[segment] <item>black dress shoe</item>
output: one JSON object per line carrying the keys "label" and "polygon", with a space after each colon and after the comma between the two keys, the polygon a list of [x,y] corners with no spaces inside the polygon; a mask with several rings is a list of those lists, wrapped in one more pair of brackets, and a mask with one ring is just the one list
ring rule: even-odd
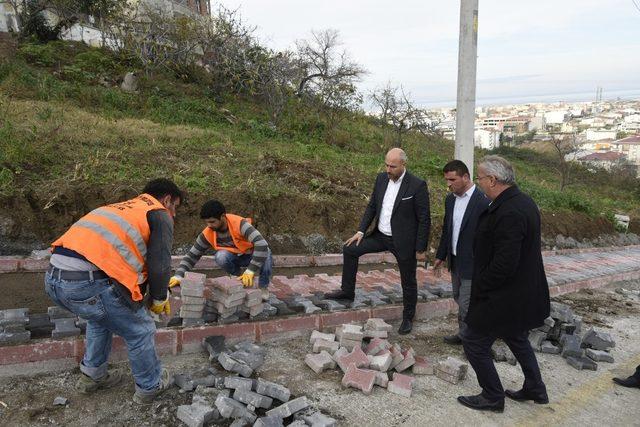
{"label": "black dress shoe", "polygon": [[327,299],[336,300],[344,300],[353,301],[354,299],[354,294],[349,294],[345,292],[342,290],[338,290],[333,292],[332,292],[325,295],[326,300]]}
{"label": "black dress shoe", "polygon": [[504,409],[504,399],[497,400],[495,401],[491,401],[482,396],[482,394],[471,396],[458,396],[457,400],[463,405],[473,409],[480,410],[484,410],[503,413]]}
{"label": "black dress shoe", "polygon": [[444,336],[443,339],[444,342],[448,344],[455,345],[461,345],[462,343],[462,339],[458,336],[460,335],[455,334],[455,335]]}
{"label": "black dress shoe", "polygon": [[544,393],[536,393],[538,394],[528,392],[523,389],[516,391],[507,389],[505,392],[505,395],[510,398],[517,401],[524,401],[533,400],[537,404],[548,404],[549,402],[548,396],[546,392]]}
{"label": "black dress shoe", "polygon": [[634,388],[640,388],[640,380],[633,376],[629,377],[625,379],[621,378],[613,378],[613,381],[618,384],[625,387]]}
{"label": "black dress shoe", "polygon": [[398,330],[398,333],[402,335],[409,334],[412,330],[412,321],[408,319],[404,319],[401,324]]}

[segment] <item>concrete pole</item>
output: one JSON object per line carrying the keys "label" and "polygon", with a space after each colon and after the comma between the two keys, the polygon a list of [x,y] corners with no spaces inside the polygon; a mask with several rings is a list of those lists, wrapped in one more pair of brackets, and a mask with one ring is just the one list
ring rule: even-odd
{"label": "concrete pole", "polygon": [[477,50],[478,10],[479,0],[461,0],[458,70],[457,93],[455,150],[454,157],[464,162],[468,166],[473,179],[474,159],[474,134],[476,86]]}

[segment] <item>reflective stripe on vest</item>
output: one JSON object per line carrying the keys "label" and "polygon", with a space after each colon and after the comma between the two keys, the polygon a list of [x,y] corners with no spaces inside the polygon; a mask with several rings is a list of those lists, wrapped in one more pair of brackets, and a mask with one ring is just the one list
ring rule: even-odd
{"label": "reflective stripe on vest", "polygon": [[[89,220],[80,220],[73,226],[84,227],[98,234],[113,246],[131,268],[131,269],[137,273],[138,277],[138,284],[144,283],[145,279],[143,274],[142,274],[144,267],[138,260],[134,253],[131,252],[124,242],[121,240],[114,234],[100,225]],[[134,237],[127,233],[128,236],[134,240]],[[146,258],[146,244],[144,253]],[[117,225],[120,225],[119,220]]]}
{"label": "reflective stripe on vest", "polygon": [[121,227],[132,240],[135,244],[142,258],[146,259],[147,247],[142,237],[138,231],[134,228],[125,220],[119,216],[103,208],[99,208],[92,211],[92,214],[102,216],[115,222]]}

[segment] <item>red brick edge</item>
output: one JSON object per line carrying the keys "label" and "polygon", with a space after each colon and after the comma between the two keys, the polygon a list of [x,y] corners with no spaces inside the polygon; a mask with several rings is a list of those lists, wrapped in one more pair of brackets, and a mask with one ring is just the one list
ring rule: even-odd
{"label": "red brick edge", "polygon": [[[402,305],[389,305],[366,309],[319,313],[319,314],[284,317],[266,321],[204,326],[191,328],[175,328],[159,329],[155,336],[157,350],[160,355],[175,355],[200,351],[202,338],[211,335],[223,335],[229,340],[247,340],[262,342],[290,333],[301,333],[334,327],[343,323],[362,322],[369,318],[378,317],[390,321],[399,320],[402,316]],[[0,347],[0,367],[7,368],[12,367],[16,373],[20,371],[20,367],[35,362],[46,362],[66,361],[72,363],[79,362],[84,352],[84,339],[81,337],[58,340],[44,339],[29,344]],[[613,281],[640,279],[640,270],[550,287],[550,295],[555,296],[575,292],[585,288],[594,289],[602,287]],[[421,302],[417,304],[416,320],[424,320],[445,316],[456,311],[456,303],[450,298],[426,302]],[[121,338],[115,336],[113,344],[112,360],[121,360],[126,358],[126,349]]]}
{"label": "red brick edge", "polygon": [[[342,265],[342,254],[325,254],[323,255],[274,255],[274,265],[278,267],[305,267]],[[48,259],[37,259],[9,256],[0,256],[0,273],[27,272],[45,272],[49,265]],[[640,248],[640,245],[597,247],[591,248],[554,250],[542,251],[542,256],[562,255],[580,253],[603,252]],[[360,259],[361,264],[396,263],[395,257],[389,253],[364,254]],[[213,256],[203,256],[196,265],[196,269],[203,270],[213,270],[218,268]],[[183,256],[172,256],[172,267],[177,268]]]}

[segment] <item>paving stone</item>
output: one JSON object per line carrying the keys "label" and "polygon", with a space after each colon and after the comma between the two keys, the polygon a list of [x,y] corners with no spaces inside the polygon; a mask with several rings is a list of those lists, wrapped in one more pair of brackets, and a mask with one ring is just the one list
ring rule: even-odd
{"label": "paving stone", "polygon": [[228,354],[229,356],[237,360],[241,361],[245,363],[253,370],[259,369],[264,363],[265,359],[263,354],[261,353],[248,352],[246,351],[238,350]]}
{"label": "paving stone", "polygon": [[332,355],[332,359],[337,362],[338,359],[343,356],[349,354],[349,350],[345,347],[341,347]]}
{"label": "paving stone", "polygon": [[574,314],[571,308],[567,305],[552,301],[551,306],[550,317],[561,322],[572,323],[574,318]]}
{"label": "paving stone", "polygon": [[53,404],[55,406],[63,406],[67,405],[68,401],[68,399],[64,397],[58,396],[54,399]]}
{"label": "paving stone", "polygon": [[392,362],[390,366],[390,369],[395,369],[396,366],[401,363],[404,359],[401,348],[396,342],[389,350],[392,356]]}
{"label": "paving stone", "polygon": [[231,398],[219,395],[215,403],[216,407],[223,418],[243,418],[251,422],[255,422],[256,418],[257,418],[255,414],[249,411],[245,405]]}
{"label": "paving stone", "polygon": [[316,306],[311,301],[304,299],[300,298],[291,303],[291,307],[307,314],[312,314],[322,310],[321,308]]}
{"label": "paving stone", "polygon": [[576,369],[581,370],[585,369],[590,370],[597,370],[597,363],[587,357],[576,357],[570,356],[566,358],[567,363]]}
{"label": "paving stone", "polygon": [[239,374],[244,377],[250,377],[253,371],[249,365],[242,361],[232,358],[228,353],[222,352],[218,358],[218,362],[222,365],[224,369],[231,372],[235,372]]}
{"label": "paving stone", "polygon": [[457,384],[457,383],[465,378],[468,369],[468,365],[460,360],[456,358],[452,357],[448,357],[446,360],[439,362],[436,368],[435,373],[437,377],[453,384]]}
{"label": "paving stone", "polygon": [[276,308],[277,312],[277,314],[282,316],[291,315],[296,313],[296,311],[292,309],[284,302],[281,302],[277,303],[271,303],[272,306]]}
{"label": "paving stone", "polygon": [[388,332],[386,331],[366,330],[365,329],[363,333],[365,339],[384,338],[384,339],[388,338]]}
{"label": "paving stone", "polygon": [[28,317],[28,322],[26,328],[32,331],[36,329],[51,329],[55,327],[54,323],[50,319],[48,313],[38,313],[32,314]]}
{"label": "paving stone", "polygon": [[367,369],[358,369],[354,363],[350,363],[341,382],[344,387],[351,387],[360,390],[367,395],[371,393],[375,382],[376,376],[375,372]]}
{"label": "paving stone", "polygon": [[415,375],[434,375],[435,366],[433,362],[427,358],[419,356],[415,356],[415,362],[412,368],[412,373]]}
{"label": "paving stone", "polygon": [[290,391],[287,387],[271,382],[258,378],[256,386],[256,392],[262,395],[270,397],[276,399],[280,401],[285,402],[289,401],[291,395]]}
{"label": "paving stone", "polygon": [[209,405],[197,404],[193,404],[189,405],[182,405],[178,406],[176,417],[190,427],[202,427],[219,417],[219,413],[216,408]]}
{"label": "paving stone", "polygon": [[272,398],[258,394],[249,390],[241,389],[236,389],[233,395],[233,398],[238,401],[246,404],[251,405],[257,408],[262,408],[266,409],[270,408],[273,402]]}
{"label": "paving stone", "polygon": [[413,377],[395,372],[393,374],[393,380],[388,383],[387,390],[390,392],[406,397],[411,397],[412,389],[412,385],[415,379]]}
{"label": "paving stone", "polygon": [[384,372],[388,371],[392,361],[392,357],[390,352],[385,353],[379,356],[368,355],[369,363],[369,368],[377,371]]}
{"label": "paving stone", "polygon": [[252,425],[252,423],[245,419],[241,418],[237,418],[231,423],[229,427],[248,427]]}
{"label": "paving stone", "polygon": [[[199,404],[207,405],[215,407],[215,401],[218,395],[220,390],[207,386],[202,385],[198,385],[194,391],[192,399],[192,403]],[[222,386],[224,383],[224,378],[222,381]]]}
{"label": "paving stone", "polygon": [[313,347],[313,352],[318,353],[322,351],[325,351],[332,354],[340,347],[340,343],[333,341],[328,341],[323,339],[319,339],[314,342]]}
{"label": "paving stone", "polygon": [[423,299],[427,301],[431,301],[439,299],[437,298],[439,297],[426,289],[419,289],[418,291],[418,295]]}
{"label": "paving stone", "polygon": [[391,344],[385,339],[379,338],[375,338],[365,347],[365,353],[368,355],[377,355],[385,350],[391,349]]}
{"label": "paving stone", "polygon": [[349,305],[349,308],[353,309],[357,309],[364,308],[368,306],[365,299],[356,297]]}
{"label": "paving stone", "polygon": [[345,339],[347,340],[360,341],[363,339],[363,335],[362,326],[358,325],[350,324],[343,324],[342,327],[341,340]]}
{"label": "paving stone", "polygon": [[336,362],[332,358],[330,354],[326,351],[322,351],[317,354],[307,354],[305,357],[305,362],[315,373],[319,374],[327,369],[334,369],[336,366]]}
{"label": "paving stone", "polygon": [[554,327],[556,322],[555,321],[552,317],[545,318],[544,325],[539,328],[536,328],[539,330],[547,333]]}
{"label": "paving stone", "polygon": [[331,312],[336,311],[344,310],[348,307],[334,300],[325,299],[323,300],[318,301],[316,305],[322,308]]}
{"label": "paving stone", "polygon": [[358,368],[366,368],[369,364],[369,360],[365,354],[360,347],[355,347],[349,354],[342,356],[338,358],[337,363],[343,372],[346,372],[349,367],[349,365],[354,364]]}
{"label": "paving stone", "polygon": [[56,339],[66,337],[76,336],[80,335],[81,331],[75,324],[75,318],[54,318],[55,327],[52,333],[52,338]]}
{"label": "paving stone", "polygon": [[203,338],[203,346],[209,354],[209,360],[211,361],[217,359],[221,352],[225,351],[225,337],[221,335],[214,335]]}
{"label": "paving stone", "polygon": [[296,414],[295,417],[296,419],[304,421],[308,426],[319,427],[334,427],[338,424],[336,420],[323,414],[319,411],[311,410]]}
{"label": "paving stone", "polygon": [[29,310],[28,308],[20,308],[16,309],[10,309],[0,310],[0,327],[12,325],[26,325],[29,320],[28,316]]}
{"label": "paving stone", "polygon": [[603,351],[615,347],[615,342],[609,333],[595,330],[596,329],[590,328],[585,334],[582,340],[582,347],[586,348],[590,348],[595,350],[599,350]]}
{"label": "paving stone", "polygon": [[52,307],[48,307],[47,311],[49,316],[52,321],[55,319],[68,318],[75,318],[76,316],[75,314],[61,307],[57,306],[50,306]]}
{"label": "paving stone", "polygon": [[586,349],[586,356],[596,362],[601,362],[614,363],[614,359],[612,355],[606,351],[596,350],[589,348],[590,349]]}
{"label": "paving stone", "polygon": [[235,390],[239,389],[246,390],[252,390],[253,386],[253,380],[248,378],[234,377],[226,377],[224,380],[224,387]]}
{"label": "paving stone", "polygon": [[535,351],[540,351],[541,345],[544,340],[546,340],[547,336],[546,332],[545,332],[538,330],[534,330],[529,333],[529,334],[528,338],[532,347]]}
{"label": "paving stone", "polygon": [[306,427],[307,425],[305,421],[301,420],[296,420],[289,424],[288,423],[288,427]]}
{"label": "paving stone", "polygon": [[328,341],[335,341],[335,334],[325,333],[319,332],[321,331],[314,330],[311,334],[310,340],[310,344],[313,344],[316,340],[321,339]]}
{"label": "paving stone", "polygon": [[542,353],[555,354],[560,354],[561,352],[561,348],[555,345],[552,342],[544,340],[541,345],[540,350]]}
{"label": "paving stone", "polygon": [[409,347],[409,349],[403,352],[402,351],[403,360],[394,367],[394,368],[397,372],[401,372],[411,367],[415,363],[415,359],[414,357],[415,353],[411,347]]}
{"label": "paving stone", "polygon": [[257,419],[253,426],[254,427],[284,427],[284,425],[283,418],[275,416],[270,416],[272,417],[262,417]]}
{"label": "paving stone", "polygon": [[237,323],[239,320],[239,316],[235,314],[230,316],[224,317],[219,316],[218,319],[218,324],[226,324]]}
{"label": "paving stone", "polygon": [[581,340],[579,336],[573,335],[564,335],[562,342],[562,357],[566,358],[569,357],[573,357],[580,358],[584,355],[584,351],[581,347]]}
{"label": "paving stone", "polygon": [[373,371],[371,372],[374,372],[376,376],[375,379],[374,384],[379,386],[385,388],[388,386],[389,379],[388,374],[387,372]]}
{"label": "paving stone", "polygon": [[345,338],[341,338],[339,342],[340,346],[344,347],[351,351],[355,348],[361,348],[362,342],[358,340],[350,340]]}
{"label": "paving stone", "polygon": [[187,391],[192,391],[195,389],[195,385],[188,374],[175,374],[174,377],[174,384],[179,388],[182,390]]}
{"label": "paving stone", "polygon": [[298,412],[308,408],[310,404],[305,396],[304,396],[291,400],[277,407],[266,412],[266,416],[275,416],[283,418],[289,417]]}

